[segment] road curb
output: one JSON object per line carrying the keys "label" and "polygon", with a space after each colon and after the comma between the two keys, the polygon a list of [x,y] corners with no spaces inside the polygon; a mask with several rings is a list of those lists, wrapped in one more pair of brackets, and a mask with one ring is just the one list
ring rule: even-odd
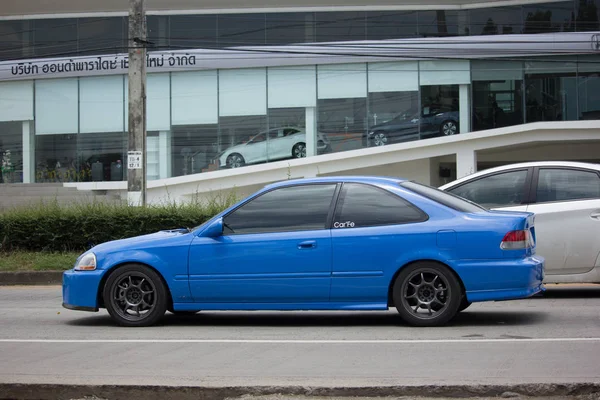
{"label": "road curb", "polygon": [[512,397],[517,395],[542,397],[553,396],[593,396],[600,395],[600,384],[590,383],[556,384],[481,385],[447,385],[401,386],[345,387],[266,386],[207,387],[197,386],[145,386],[123,385],[74,385],[52,384],[20,384],[0,383],[0,400],[14,399],[19,400],[46,400],[71,399],[94,396],[102,399],[159,400],[221,400],[249,395],[254,396],[279,395],[297,396],[350,397],[381,397],[394,396],[447,397],[460,398],[508,396]]}
{"label": "road curb", "polygon": [[62,283],[62,277],[63,271],[17,271],[13,272],[0,272],[0,286],[17,285],[57,285]]}

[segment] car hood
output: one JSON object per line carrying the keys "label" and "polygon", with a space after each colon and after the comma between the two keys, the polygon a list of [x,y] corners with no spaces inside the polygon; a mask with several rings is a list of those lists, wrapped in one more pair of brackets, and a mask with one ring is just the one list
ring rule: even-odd
{"label": "car hood", "polygon": [[173,242],[188,237],[191,241],[192,234],[185,228],[181,229],[175,230],[167,230],[139,236],[117,240],[106,242],[93,247],[90,251],[98,254],[105,253],[111,253],[117,251],[149,248],[153,247],[164,246]]}

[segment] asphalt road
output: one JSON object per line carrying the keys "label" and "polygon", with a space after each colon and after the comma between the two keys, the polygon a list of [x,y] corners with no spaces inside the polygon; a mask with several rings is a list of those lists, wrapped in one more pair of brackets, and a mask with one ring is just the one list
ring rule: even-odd
{"label": "asphalt road", "polygon": [[0,287],[0,383],[130,384],[197,385],[213,386],[252,385],[369,386],[386,385],[565,383],[585,382],[600,383],[600,286],[570,286],[550,286],[544,297],[518,301],[476,304],[458,316],[449,326],[438,328],[411,328],[402,323],[394,310],[387,312],[209,312],[190,317],[178,317],[168,314],[161,326],[146,328],[120,328],[113,325],[106,311],[91,313],[66,310],[61,307],[60,287]]}

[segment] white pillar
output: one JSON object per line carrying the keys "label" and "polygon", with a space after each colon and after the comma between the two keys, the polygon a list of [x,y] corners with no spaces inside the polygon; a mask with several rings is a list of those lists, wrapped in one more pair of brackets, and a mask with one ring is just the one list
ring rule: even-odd
{"label": "white pillar", "polygon": [[35,182],[35,142],[34,137],[32,134],[32,128],[33,124],[32,121],[23,121],[22,126],[22,143],[23,165],[23,183],[31,183]]}
{"label": "white pillar", "polygon": [[165,179],[171,177],[171,163],[172,159],[171,154],[171,131],[159,131],[159,179]]}
{"label": "white pillar", "polygon": [[477,172],[477,156],[475,151],[471,149],[462,149],[456,153],[457,176],[457,180],[461,178],[474,173]]}
{"label": "white pillar", "polygon": [[317,150],[316,145],[317,122],[316,107],[306,107],[305,120],[306,124],[306,145],[307,157],[313,156],[317,154]]}
{"label": "white pillar", "polygon": [[470,86],[466,84],[463,84],[459,86],[459,127],[460,133],[467,133],[471,131],[471,127],[470,98]]}

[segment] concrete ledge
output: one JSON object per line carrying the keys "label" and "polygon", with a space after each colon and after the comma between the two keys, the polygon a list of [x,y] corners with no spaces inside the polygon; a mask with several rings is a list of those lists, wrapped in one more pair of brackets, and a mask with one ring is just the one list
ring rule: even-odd
{"label": "concrete ledge", "polygon": [[0,383],[0,400],[10,399],[37,400],[71,399],[95,396],[102,399],[187,400],[219,400],[250,395],[250,396],[281,395],[285,396],[368,397],[406,396],[467,398],[478,397],[505,397],[528,396],[545,397],[549,396],[566,397],[582,396],[593,398],[600,394],[600,384],[588,383],[558,384],[483,385],[452,385],[402,386],[344,387],[265,386],[213,387],[189,386],[80,385],[36,384],[22,384]]}
{"label": "concrete ledge", "polygon": [[62,277],[63,271],[16,271],[12,272],[0,272],[0,286],[15,285],[57,285],[62,283]]}

